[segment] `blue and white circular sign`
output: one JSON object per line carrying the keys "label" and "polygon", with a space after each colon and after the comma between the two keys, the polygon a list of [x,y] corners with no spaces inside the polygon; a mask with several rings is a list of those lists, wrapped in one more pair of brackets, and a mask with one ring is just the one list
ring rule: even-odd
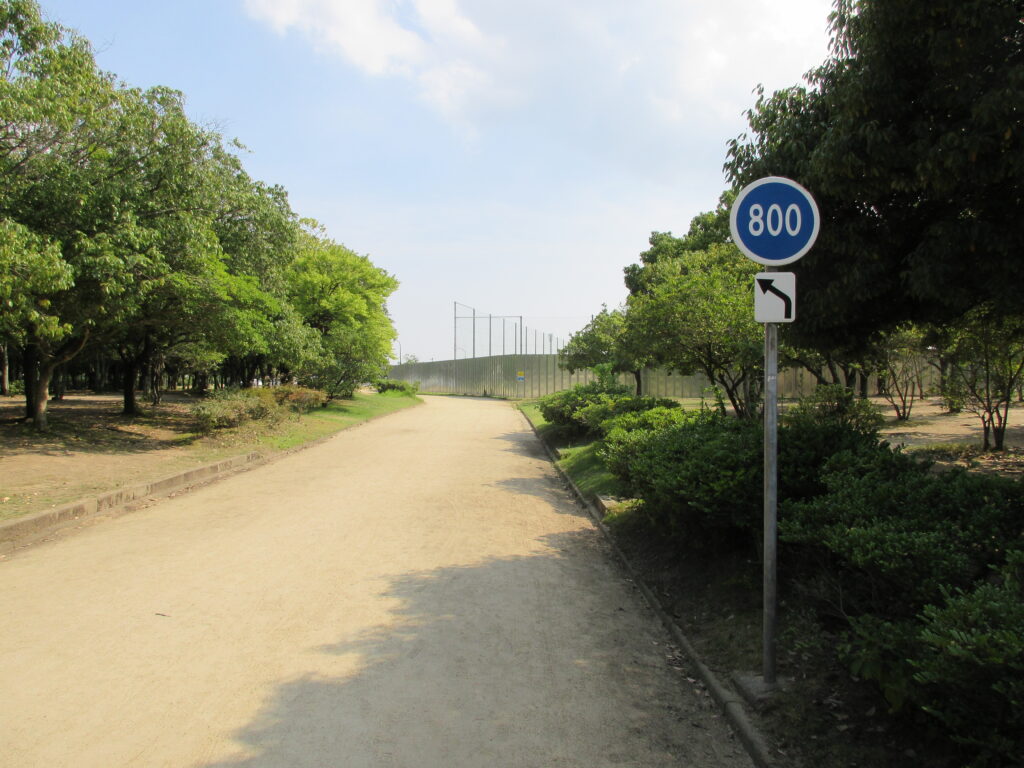
{"label": "blue and white circular sign", "polygon": [[749,184],[740,192],[730,212],[730,227],[733,241],[746,256],[757,263],[770,266],[781,266],[797,261],[811,249],[818,235],[820,224],[819,211],[813,198],[807,190],[795,181],[781,177],[765,177]]}

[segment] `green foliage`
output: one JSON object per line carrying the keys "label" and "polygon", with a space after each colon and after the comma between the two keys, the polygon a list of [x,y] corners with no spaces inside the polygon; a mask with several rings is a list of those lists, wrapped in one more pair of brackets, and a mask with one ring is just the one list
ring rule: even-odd
{"label": "green foliage", "polygon": [[822,548],[829,554],[832,569],[844,572],[843,610],[854,615],[869,612],[892,618],[914,616],[926,603],[938,600],[944,588],[966,588],[987,572],[990,565],[1002,563],[1005,548],[1021,537],[1019,521],[1024,511],[1024,486],[1002,478],[968,473],[961,470],[933,473],[930,465],[882,445],[873,450],[839,453],[824,466],[823,482],[828,492],[812,499],[785,503],[780,516],[780,534],[784,541]]}
{"label": "green foliage", "polygon": [[631,264],[624,269],[626,285],[632,295],[649,292],[653,277],[656,273],[645,268],[649,265],[654,265],[660,262],[682,259],[687,253],[707,251],[714,246],[731,242],[729,215],[731,205],[737,194],[731,191],[726,191],[721,196],[715,210],[699,214],[692,219],[687,234],[681,238],[672,236],[670,232],[653,232],[649,239],[650,248],[639,256],[640,264]]}
{"label": "green foliage", "polygon": [[641,413],[656,409],[679,409],[679,403],[670,399],[642,396],[613,394],[600,394],[587,404],[577,409],[574,415],[574,420],[584,425],[589,434],[604,437],[613,426],[617,418],[625,414]]}
{"label": "green foliage", "polygon": [[306,413],[315,409],[325,406],[327,402],[327,397],[325,393],[319,390],[312,389],[289,385],[282,385],[269,390],[277,404],[299,414]]}
{"label": "green foliage", "polygon": [[800,261],[801,319],[791,330],[795,344],[823,349],[864,345],[874,331],[892,328],[903,322],[943,322],[991,299],[1004,311],[1020,315],[1024,238],[1017,214],[1024,176],[1024,133],[1018,130],[1021,90],[1024,85],[1023,31],[1019,3],[988,0],[908,0],[898,3],[841,0],[832,19],[833,48],[831,57],[809,76],[809,87],[793,87],[759,99],[748,115],[750,130],[731,144],[727,169],[737,187],[769,174],[793,177],[814,193],[823,216],[821,234],[813,250]]}
{"label": "green foliage", "polygon": [[398,283],[368,260],[329,240],[313,223],[298,221],[282,188],[253,180],[220,135],[188,120],[183,94],[166,87],[135,89],[98,70],[89,44],[74,33],[46,20],[33,0],[0,0],[0,337],[19,348],[32,385],[28,405],[38,428],[45,428],[46,387],[55,369],[91,344],[102,354],[116,354],[126,374],[125,410],[132,412],[136,373],[172,364],[204,377],[220,371],[228,382],[244,383],[275,372],[310,383],[332,395],[350,395],[357,384],[381,376],[394,334],[385,303]]}
{"label": "green foliage", "polygon": [[420,386],[419,382],[410,382],[392,379],[382,379],[375,384],[377,391],[381,393],[388,392],[395,392],[412,397],[416,395]]}
{"label": "green foliage", "polygon": [[620,385],[599,381],[577,385],[571,389],[547,395],[538,401],[538,405],[545,420],[560,427],[569,434],[582,435],[587,433],[589,426],[579,417],[579,413],[584,407],[600,401],[607,396],[627,396],[628,390]]}
{"label": "green foliage", "polygon": [[359,384],[378,380],[387,367],[395,332],[386,308],[386,300],[399,284],[395,278],[372,264],[370,260],[326,238],[314,222],[306,222],[306,228],[300,239],[300,252],[287,271],[286,280],[290,299],[306,323],[320,334],[320,352],[297,371],[301,380],[324,390],[332,397],[350,398]]}
{"label": "green foliage", "polygon": [[284,417],[285,411],[278,402],[272,390],[259,388],[241,390],[233,389],[219,390],[191,408],[199,431],[208,432],[218,429],[235,427],[247,421],[263,420],[272,423],[279,421]]}
{"label": "green foliage", "polygon": [[[1009,757],[1020,750],[1024,657],[1021,587],[1024,503],[1024,486],[1018,481],[957,470],[935,473],[929,464],[882,446],[839,453],[825,465],[823,480],[826,492],[814,498],[784,504],[779,522],[787,558],[815,564],[821,576],[819,598],[849,622],[850,635],[840,651],[856,676],[875,681],[894,710],[912,706],[939,719],[951,737],[968,747],[975,765],[1010,765]],[[998,584],[990,579],[995,568],[1004,574]]]}
{"label": "green foliage", "polygon": [[946,381],[945,396],[948,400],[977,415],[983,424],[983,449],[1002,450],[1009,414],[1009,406],[1024,377],[1024,316],[999,315],[991,304],[984,304],[969,312],[947,330],[951,369]]}
{"label": "green foliage", "polygon": [[[643,500],[646,513],[662,535],[677,536],[710,535],[722,541],[750,541],[760,528],[762,507],[763,431],[760,423],[728,417],[720,410],[674,415],[655,410],[633,417],[623,416],[609,423],[604,452],[610,470]],[[837,452],[869,449],[876,445],[881,418],[874,408],[839,387],[823,388],[786,412],[779,429],[779,494],[782,499],[808,499],[826,490],[819,479],[822,467]]]}
{"label": "green foliage", "polygon": [[605,433],[600,449],[600,454],[611,474],[618,478],[628,493],[635,495],[636,491],[630,479],[630,460],[641,442],[649,439],[651,432],[664,429],[683,422],[691,418],[690,413],[674,404],[670,406],[660,406],[645,410],[624,412],[602,423],[602,428]]}
{"label": "green foliage", "polygon": [[25,227],[8,219],[0,219],[0,332],[0,336],[17,339],[29,328],[35,333],[57,341],[71,329],[50,311],[52,302],[47,298],[52,292],[69,288],[73,283],[73,273],[70,265],[62,259],[59,246],[35,235]]}
{"label": "green foliage", "polygon": [[643,368],[647,362],[642,354],[631,346],[631,339],[627,333],[627,325],[624,311],[619,309],[610,311],[605,307],[582,329],[571,336],[568,342],[559,352],[559,365],[571,372],[606,365],[611,373],[630,372]]}
{"label": "green foliage", "polygon": [[893,406],[898,420],[909,420],[916,397],[925,394],[920,391],[922,375],[926,365],[925,333],[922,329],[909,324],[905,324],[883,335],[881,343],[877,346],[877,355],[880,371],[879,383],[882,396]]}
{"label": "green foliage", "polygon": [[760,518],[762,432],[758,423],[723,416],[709,411],[687,412],[680,422],[655,430],[635,430],[616,437],[609,447],[614,471],[644,503],[643,512],[652,526],[660,535],[681,540],[705,538],[727,545],[753,532]]}
{"label": "green foliage", "polygon": [[643,340],[653,358],[684,374],[699,371],[724,390],[737,415],[750,418],[756,413],[762,378],[760,374],[763,363],[763,327],[754,320],[750,307],[750,295],[757,266],[741,255],[734,245],[713,245],[706,251],[683,250],[678,258],[662,258],[646,267],[645,290],[629,297],[627,320],[635,337]]}
{"label": "green foliage", "polygon": [[219,429],[235,427],[247,421],[279,422],[289,413],[302,414],[325,405],[328,400],[324,392],[295,386],[286,385],[272,388],[228,389],[216,391],[191,408],[199,431],[206,433]]}
{"label": "green foliage", "polygon": [[982,583],[970,591],[958,590],[948,594],[943,606],[929,605],[924,609],[914,655],[909,660],[913,673],[915,702],[927,713],[938,719],[955,740],[980,752],[976,765],[1013,765],[1024,753],[1024,578],[1024,551],[1010,553],[1000,583]]}
{"label": "green foliage", "polygon": [[912,616],[927,602],[938,600],[944,588],[966,588],[1005,558],[1005,549],[1022,536],[1019,521],[1024,513],[1024,486],[1006,479],[956,470],[934,474],[928,464],[882,445],[873,450],[839,453],[825,465],[823,482],[828,492],[816,498],[784,504],[779,530],[784,540],[822,547],[832,555],[834,567],[850,571],[849,585],[844,589],[844,602],[850,613],[872,612],[891,617]]}
{"label": "green foliage", "polygon": [[878,431],[884,421],[881,415],[869,401],[855,397],[851,391],[839,385],[824,385],[780,415],[778,432],[780,479],[780,499],[804,499],[812,497],[826,490],[821,481],[821,473],[825,463],[834,455],[842,451],[857,451],[874,446],[878,441]]}

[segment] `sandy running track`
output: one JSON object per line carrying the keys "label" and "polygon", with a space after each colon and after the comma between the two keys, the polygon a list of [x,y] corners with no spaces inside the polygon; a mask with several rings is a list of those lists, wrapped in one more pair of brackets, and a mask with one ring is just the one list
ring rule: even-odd
{"label": "sandy running track", "polygon": [[729,766],[750,765],[714,708],[668,660],[667,637],[613,563],[599,535],[567,494],[520,414],[501,401],[430,397],[425,405],[340,434],[324,444],[139,512],[84,529],[73,536],[22,551],[0,565],[0,765],[21,768],[168,766],[485,768],[492,766]]}

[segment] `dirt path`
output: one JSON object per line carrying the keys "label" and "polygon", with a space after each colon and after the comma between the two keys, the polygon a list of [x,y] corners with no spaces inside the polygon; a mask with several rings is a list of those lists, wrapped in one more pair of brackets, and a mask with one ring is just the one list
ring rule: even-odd
{"label": "dirt path", "polygon": [[598,534],[562,488],[520,414],[503,402],[431,397],[428,404],[346,432],[319,446],[151,508],[85,529],[75,536],[23,551],[0,564],[0,763],[21,768],[152,766],[480,767],[485,766],[750,766],[708,698],[695,688],[655,619],[616,569]]}

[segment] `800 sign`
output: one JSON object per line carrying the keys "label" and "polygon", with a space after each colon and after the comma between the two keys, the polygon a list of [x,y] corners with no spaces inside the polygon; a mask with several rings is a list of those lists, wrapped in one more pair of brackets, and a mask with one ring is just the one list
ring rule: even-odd
{"label": "800 sign", "polygon": [[747,257],[760,264],[771,266],[782,266],[796,261],[809,251],[817,238],[820,222],[817,206],[809,192],[796,182],[782,177],[766,177],[753,182],[741,191],[730,212],[730,227],[734,242]]}

